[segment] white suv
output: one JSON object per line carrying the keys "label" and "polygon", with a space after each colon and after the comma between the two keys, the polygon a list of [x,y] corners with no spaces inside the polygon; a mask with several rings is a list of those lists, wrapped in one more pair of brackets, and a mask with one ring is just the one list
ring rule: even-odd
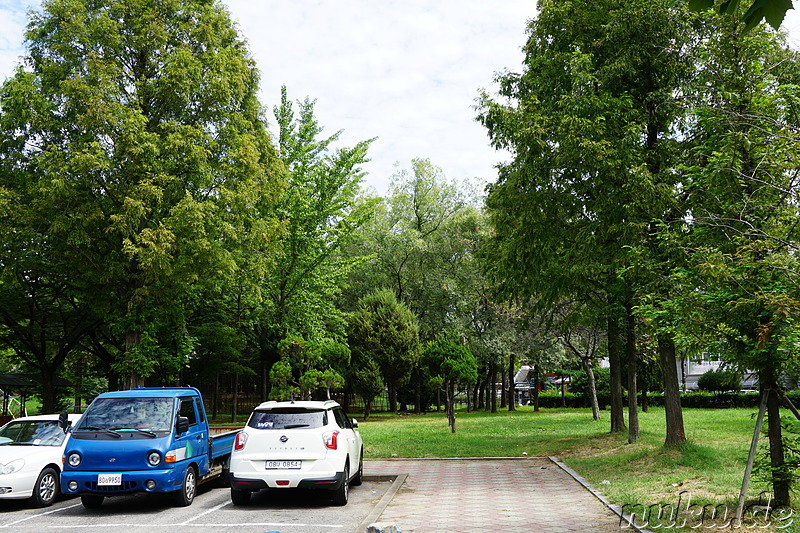
{"label": "white suv", "polygon": [[262,489],[304,488],[333,490],[333,500],[336,505],[345,505],[348,500],[349,484],[361,485],[363,472],[363,445],[355,419],[349,419],[336,401],[301,401],[281,402],[269,401],[256,407],[243,430],[237,434],[230,461],[231,500],[234,505],[247,505],[252,492]]}

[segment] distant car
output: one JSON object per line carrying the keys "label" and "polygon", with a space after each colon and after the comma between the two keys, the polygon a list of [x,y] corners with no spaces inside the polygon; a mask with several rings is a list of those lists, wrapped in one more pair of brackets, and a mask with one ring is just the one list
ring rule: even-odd
{"label": "distant car", "polygon": [[[59,426],[59,414],[16,418],[0,428],[0,499],[23,499],[28,498],[35,507],[45,507],[51,505],[60,492],[59,480],[61,469],[63,452],[68,436],[64,428]],[[68,415],[68,422],[73,425],[82,415]]]}
{"label": "distant car", "polygon": [[256,407],[243,430],[236,436],[230,464],[231,500],[234,505],[247,505],[253,492],[266,488],[277,489],[301,488],[330,490],[336,505],[346,505],[349,497],[349,485],[360,485],[363,477],[363,444],[354,419],[348,418],[339,404],[334,401],[309,401],[281,402],[269,401]]}

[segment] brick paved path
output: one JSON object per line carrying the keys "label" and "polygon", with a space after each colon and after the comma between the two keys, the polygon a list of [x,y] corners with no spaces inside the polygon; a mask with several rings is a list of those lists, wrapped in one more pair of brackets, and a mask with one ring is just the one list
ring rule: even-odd
{"label": "brick paved path", "polygon": [[365,460],[365,476],[408,474],[406,481],[376,521],[396,525],[402,533],[469,532],[536,533],[592,532],[597,533],[621,532],[618,516],[563,468],[548,458],[525,458],[519,459]]}

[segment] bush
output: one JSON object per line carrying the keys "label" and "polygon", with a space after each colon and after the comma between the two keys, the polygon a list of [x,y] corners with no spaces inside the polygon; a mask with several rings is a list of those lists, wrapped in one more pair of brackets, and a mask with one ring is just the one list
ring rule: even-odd
{"label": "bush", "polygon": [[719,370],[711,370],[703,374],[698,380],[698,388],[702,391],[721,393],[736,391],[741,388],[741,377],[739,373],[731,370],[717,369]]}

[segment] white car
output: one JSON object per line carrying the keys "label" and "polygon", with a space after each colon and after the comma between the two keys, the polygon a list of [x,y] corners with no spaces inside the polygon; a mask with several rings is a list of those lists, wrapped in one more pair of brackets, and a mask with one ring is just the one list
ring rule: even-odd
{"label": "white car", "polygon": [[[63,452],[68,436],[65,429],[59,425],[59,414],[22,417],[12,420],[0,428],[0,499],[29,499],[35,507],[50,506],[58,495]],[[68,415],[68,421],[73,425],[81,415]]]}
{"label": "white car", "polygon": [[347,417],[339,404],[334,401],[310,401],[280,402],[270,401],[258,405],[251,415],[246,426],[236,437],[230,461],[231,500],[234,505],[245,505],[250,501],[251,493],[265,488],[276,489],[304,488],[330,490],[336,505],[344,505],[348,502],[349,484],[361,485],[363,473],[363,444],[355,420]]}

